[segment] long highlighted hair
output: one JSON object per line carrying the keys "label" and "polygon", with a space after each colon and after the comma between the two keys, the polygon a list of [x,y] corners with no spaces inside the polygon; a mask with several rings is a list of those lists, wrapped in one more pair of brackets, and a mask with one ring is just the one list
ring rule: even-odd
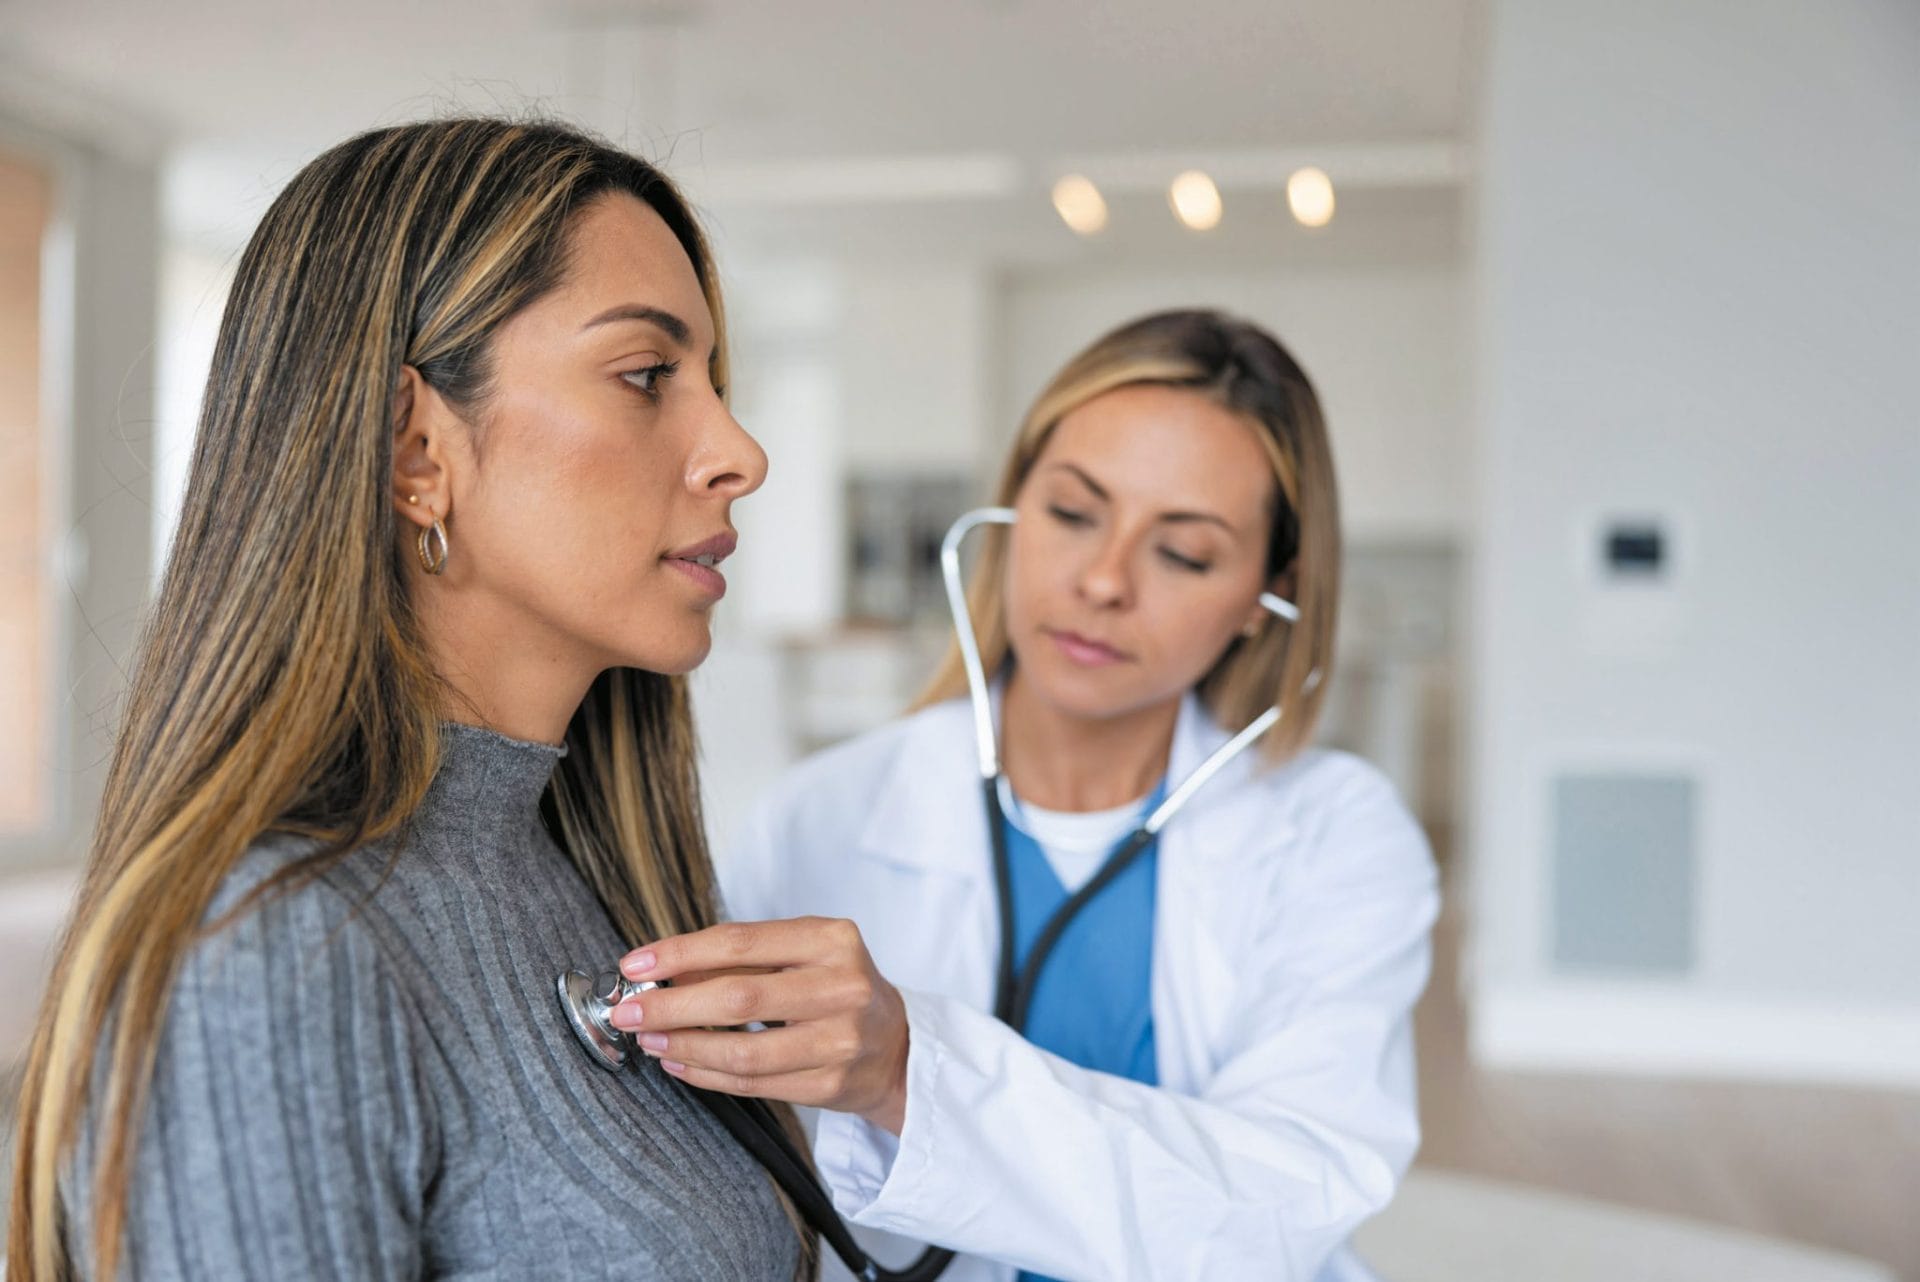
{"label": "long highlighted hair", "polygon": [[[1261,629],[1253,639],[1235,639],[1196,686],[1203,704],[1221,725],[1236,732],[1277,701],[1285,715],[1261,744],[1267,762],[1285,762],[1308,744],[1320,717],[1332,668],[1340,582],[1341,538],[1334,465],[1320,402],[1306,373],[1277,339],[1251,323],[1212,310],[1177,310],[1148,315],[1113,330],[1069,361],[1039,395],[1020,427],[1002,472],[995,503],[1010,507],[1061,419],[1106,392],[1141,383],[1190,390],[1237,414],[1254,430],[1273,469],[1277,491],[1267,559],[1267,578],[1291,573],[1298,623]],[[1004,527],[990,527],[969,584],[968,597],[983,665],[989,674],[1001,669],[1010,656],[1005,607],[1008,543]],[[951,647],[915,707],[966,695],[966,675],[957,644]]]}
{"label": "long highlighted hair", "polygon": [[[137,658],[86,871],[25,1064],[7,1246],[8,1271],[22,1282],[71,1276],[73,1236],[84,1232],[94,1273],[112,1278],[122,1249],[133,1160],[172,984],[219,887],[257,837],[286,831],[318,840],[317,849],[233,910],[241,913],[365,844],[394,834],[420,803],[440,763],[439,720],[449,691],[431,666],[409,598],[391,492],[393,390],[407,364],[463,412],[483,408],[490,389],[490,341],[503,322],[561,283],[574,216],[599,197],[626,192],[657,211],[689,255],[716,323],[724,383],[724,321],[716,275],[700,225],[675,187],[655,167],[560,124],[463,118],[374,130],[331,149],[303,169],[274,201],[241,258],[217,339],[177,534]],[[717,920],[713,875],[702,831],[691,711],[683,679],[618,667],[601,674],[572,718],[564,756],[542,801],[563,848],[624,935],[635,942],[704,928]],[[66,1223],[58,1183],[87,1115],[97,1136],[88,1225]],[[802,1242],[800,1275],[813,1274],[817,1248],[781,1195]]]}

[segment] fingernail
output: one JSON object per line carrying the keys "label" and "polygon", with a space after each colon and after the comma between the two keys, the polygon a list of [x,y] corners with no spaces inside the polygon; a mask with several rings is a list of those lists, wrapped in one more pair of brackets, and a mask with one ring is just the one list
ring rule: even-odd
{"label": "fingernail", "polygon": [[679,1076],[684,1074],[686,1070],[684,1065],[673,1061],[663,1059],[658,1061],[663,1069],[672,1075]]}
{"label": "fingernail", "polygon": [[638,1042],[644,1051],[657,1054],[664,1051],[667,1047],[669,1039],[666,1034],[655,1032],[649,1032],[639,1035]]}
{"label": "fingernail", "polygon": [[609,1017],[610,1021],[615,1027],[626,1030],[635,1030],[641,1028],[643,1021],[643,1012],[639,1002],[624,1002],[614,1007]]}
{"label": "fingernail", "polygon": [[651,951],[641,951],[629,955],[621,961],[620,968],[629,979],[638,979],[650,973],[655,967],[657,963],[656,955]]}

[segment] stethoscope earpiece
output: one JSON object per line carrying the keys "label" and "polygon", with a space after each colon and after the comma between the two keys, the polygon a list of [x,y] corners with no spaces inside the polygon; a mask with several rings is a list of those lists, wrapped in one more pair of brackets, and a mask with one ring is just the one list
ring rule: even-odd
{"label": "stethoscope earpiece", "polygon": [[1291,624],[1300,622],[1300,611],[1294,603],[1271,592],[1262,592],[1258,599],[1260,605],[1276,616]]}

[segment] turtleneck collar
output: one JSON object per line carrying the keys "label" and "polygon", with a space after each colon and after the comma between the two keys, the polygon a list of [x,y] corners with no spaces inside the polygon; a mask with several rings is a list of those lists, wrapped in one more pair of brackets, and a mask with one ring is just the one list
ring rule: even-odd
{"label": "turtleneck collar", "polygon": [[442,750],[439,768],[429,793],[429,808],[441,814],[473,822],[476,831],[484,832],[495,823],[532,816],[559,760],[567,754],[565,746],[515,739],[484,728],[453,722],[444,722],[440,725]]}

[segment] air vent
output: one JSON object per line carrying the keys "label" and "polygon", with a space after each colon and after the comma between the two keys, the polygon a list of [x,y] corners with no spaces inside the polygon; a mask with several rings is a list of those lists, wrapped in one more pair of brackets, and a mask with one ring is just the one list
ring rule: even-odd
{"label": "air vent", "polygon": [[1695,957],[1694,932],[1696,885],[1696,784],[1692,778],[1678,775],[1599,773],[1562,775],[1552,783],[1553,916],[1552,955],[1556,970],[1573,973],[1679,974],[1691,970]]}

